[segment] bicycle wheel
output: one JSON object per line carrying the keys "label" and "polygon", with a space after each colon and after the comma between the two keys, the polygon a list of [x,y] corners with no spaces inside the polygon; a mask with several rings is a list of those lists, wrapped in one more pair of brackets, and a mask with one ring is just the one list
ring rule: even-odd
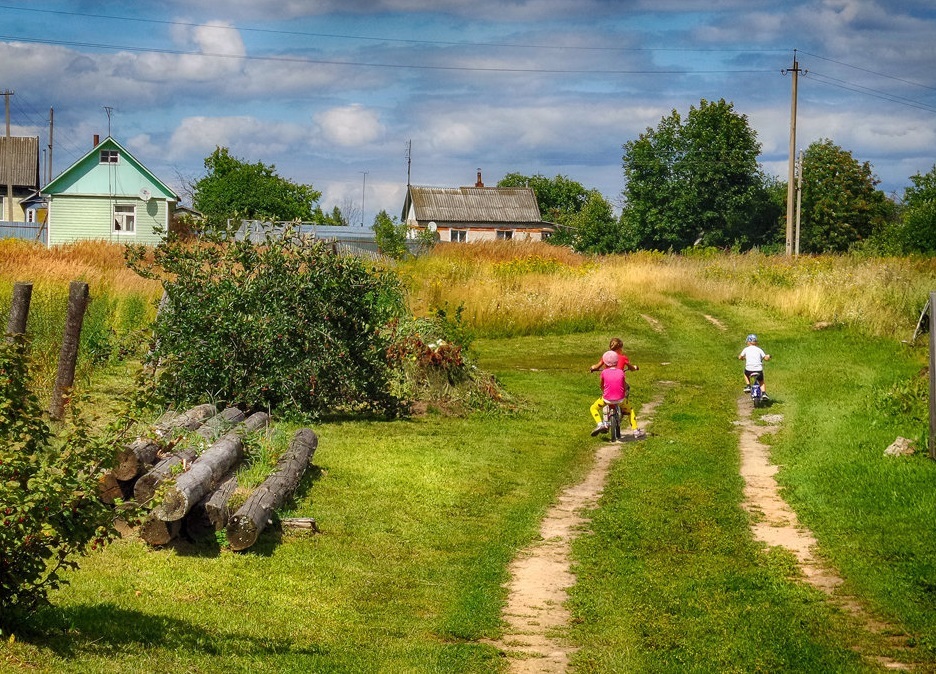
{"label": "bicycle wheel", "polygon": [[609,412],[609,421],[610,441],[615,442],[620,441],[621,437],[621,431],[620,427],[621,415],[619,406],[613,404]]}

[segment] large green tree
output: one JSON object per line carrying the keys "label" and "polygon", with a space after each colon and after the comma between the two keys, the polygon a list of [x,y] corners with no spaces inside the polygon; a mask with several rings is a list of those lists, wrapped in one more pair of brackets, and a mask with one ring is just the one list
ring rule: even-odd
{"label": "large green tree", "polygon": [[801,218],[800,251],[808,253],[843,252],[885,227],[894,210],[894,204],[875,186],[879,183],[869,162],[859,162],[851,154],[826,138],[810,144],[803,155],[802,168],[803,176]]}
{"label": "large green tree", "polygon": [[685,119],[675,110],[658,124],[624,145],[623,166],[626,182],[624,193],[625,203],[622,219],[628,248],[680,249],[695,245],[752,247],[770,242],[776,235],[779,215],[776,203],[770,197],[767,178],[756,161],[761,147],[746,117],[738,113],[726,101],[710,102],[703,99],[697,107],[691,107]]}
{"label": "large green tree", "polygon": [[550,222],[564,224],[568,218],[582,210],[589,198],[589,191],[580,183],[561,175],[551,178],[538,174],[529,177],[519,173],[510,173],[498,182],[498,187],[530,187],[534,191],[543,219]]}
{"label": "large green tree", "polygon": [[260,162],[252,164],[232,156],[227,148],[219,147],[203,161],[208,173],[194,184],[193,207],[205,215],[211,226],[223,226],[228,219],[251,219],[277,221],[311,221],[315,219],[315,206],[322,194],[309,185],[298,184],[278,175],[273,165],[268,166]]}
{"label": "large green tree", "polygon": [[902,217],[899,227],[901,248],[904,252],[927,253],[936,252],[936,164],[927,174],[916,174],[910,178],[913,185],[905,190]]}

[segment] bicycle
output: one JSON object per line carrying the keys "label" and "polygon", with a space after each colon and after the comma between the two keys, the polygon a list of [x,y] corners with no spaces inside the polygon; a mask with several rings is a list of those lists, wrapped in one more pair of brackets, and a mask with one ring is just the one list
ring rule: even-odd
{"label": "bicycle", "polygon": [[604,409],[605,422],[607,423],[611,442],[618,442],[622,439],[621,430],[621,401],[615,402],[606,402]]}
{"label": "bicycle", "polygon": [[750,375],[750,395],[754,407],[759,407],[763,402],[763,394],[760,373],[755,372]]}

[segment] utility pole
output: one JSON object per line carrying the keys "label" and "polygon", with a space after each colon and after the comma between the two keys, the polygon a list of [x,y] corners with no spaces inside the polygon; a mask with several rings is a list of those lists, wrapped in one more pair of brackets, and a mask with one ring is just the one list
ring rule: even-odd
{"label": "utility pole", "polygon": [[793,252],[793,223],[794,215],[795,171],[796,133],[798,75],[800,71],[796,57],[796,51],[794,48],[793,67],[782,72],[792,72],[792,88],[790,134],[787,202],[786,223],[786,234],[785,247],[787,256],[791,256]]}
{"label": "utility pole", "polygon": [[407,145],[406,155],[407,163],[407,187],[409,188],[411,181],[411,174],[412,152],[412,140],[410,139]]}
{"label": "utility pole", "polygon": [[4,90],[2,93],[5,99],[5,109],[6,127],[5,136],[6,140],[5,147],[6,151],[5,155],[6,163],[6,194],[4,219],[11,222],[13,218],[12,206],[13,202],[12,175],[14,166],[13,161],[13,149],[10,134],[10,96],[14,95],[14,90]]}
{"label": "utility pole", "polygon": [[800,253],[800,235],[801,213],[802,188],[803,174],[803,151],[800,149],[797,165],[797,190],[796,211],[795,234],[795,255],[798,257]]}
{"label": "utility pole", "polygon": [[46,184],[52,181],[53,173],[53,142],[54,120],[54,109],[50,106],[49,121],[49,133],[48,154],[47,177]]}
{"label": "utility pole", "polygon": [[361,226],[363,229],[365,221],[365,216],[364,212],[365,204],[366,178],[368,171],[362,171],[363,175],[362,196],[362,203]]}

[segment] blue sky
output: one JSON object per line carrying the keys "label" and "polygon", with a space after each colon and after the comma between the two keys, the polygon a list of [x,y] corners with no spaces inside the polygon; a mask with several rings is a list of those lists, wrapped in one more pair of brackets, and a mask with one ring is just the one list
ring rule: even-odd
{"label": "blue sky", "polygon": [[10,89],[12,134],[37,136],[47,145],[49,107],[54,108],[54,175],[90,150],[93,134],[111,134],[176,191],[204,174],[203,160],[219,144],[246,161],[274,164],[280,175],[323,191],[322,207],[340,206],[370,226],[378,209],[400,215],[407,177],[406,147],[412,142],[412,183],[449,187],[474,184],[478,168],[491,186],[509,172],[565,176],[597,189],[617,205],[623,186],[621,146],[676,109],[682,116],[702,99],[730,101],[758,133],[765,170],[786,179],[789,140],[792,60],[796,49],[800,69],[796,147],[827,138],[872,165],[883,190],[901,195],[912,174],[928,172],[936,162],[936,8],[930,0],[891,2],[868,0],[521,0],[167,0],[152,3],[80,0],[0,2],[0,89]]}

